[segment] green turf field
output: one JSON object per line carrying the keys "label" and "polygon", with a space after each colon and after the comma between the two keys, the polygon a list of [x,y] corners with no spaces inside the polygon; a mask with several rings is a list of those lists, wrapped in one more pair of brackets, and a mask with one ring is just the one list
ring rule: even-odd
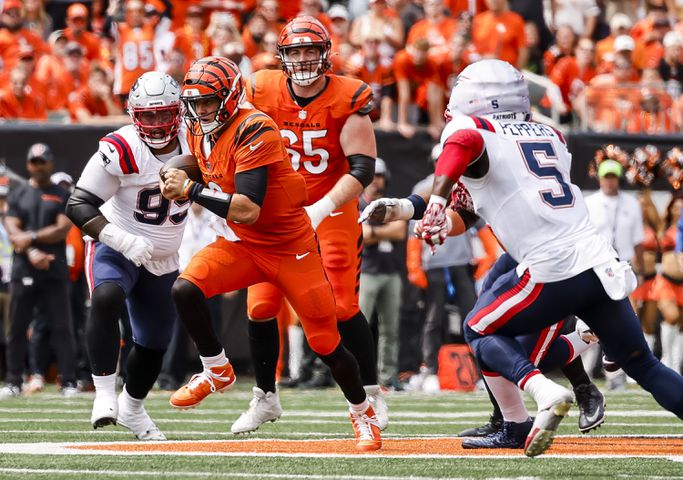
{"label": "green turf field", "polygon": [[[162,454],[168,447],[180,445],[176,441],[237,441],[250,439],[260,446],[272,445],[275,440],[307,440],[311,446],[330,439],[351,439],[353,434],[341,393],[335,389],[310,391],[284,390],[281,394],[285,415],[277,423],[269,423],[250,436],[235,436],[228,432],[232,422],[247,405],[251,395],[249,379],[241,378],[238,386],[232,391],[208,398],[197,410],[175,411],[168,404],[168,392],[153,392],[147,402],[147,409],[171,442],[157,447],[157,452],[132,455],[109,451],[109,455],[54,454],[50,444],[57,442],[130,442],[134,437],[121,427],[107,427],[94,432],[89,423],[92,393],[66,400],[52,389],[45,393],[0,402],[0,478],[235,478],[387,479],[408,478],[424,479],[439,478],[683,478],[683,422],[662,409],[640,387],[632,386],[625,392],[607,393],[608,417],[602,428],[584,438],[608,436],[627,446],[639,437],[652,436],[657,449],[645,455],[615,456],[603,453],[597,458],[590,447],[591,441],[582,440],[575,455],[558,455],[553,453],[532,459],[524,457],[520,450],[515,457],[505,458],[506,452],[496,451],[483,458],[436,455],[426,449],[409,456],[370,454],[340,454],[333,450],[326,454],[299,452],[257,455],[246,453],[216,454],[212,451]],[[390,409],[390,426],[382,437],[388,441],[404,439],[440,439],[454,445],[459,443],[452,438],[459,430],[484,422],[489,414],[488,398],[484,393],[445,393],[438,395],[392,393],[387,396]],[[575,408],[561,426],[558,444],[566,436],[578,437]],[[27,453],[8,453],[17,449],[18,442]]]}

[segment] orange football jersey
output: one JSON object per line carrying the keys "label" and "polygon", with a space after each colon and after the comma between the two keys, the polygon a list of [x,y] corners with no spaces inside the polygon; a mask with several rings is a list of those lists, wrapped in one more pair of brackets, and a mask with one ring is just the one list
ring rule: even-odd
{"label": "orange football jersey", "polygon": [[305,178],[310,204],[322,198],[350,168],[340,144],[340,133],[348,117],[354,113],[369,114],[373,108],[373,93],[371,88],[360,80],[334,75],[326,75],[328,83],[326,87],[316,98],[303,108],[297,105],[287,83],[287,77],[282,71],[264,70],[255,73],[247,83],[247,98],[256,108],[270,116],[277,124],[291,158],[291,166]]}
{"label": "orange football jersey", "polygon": [[188,134],[190,148],[197,159],[205,181],[209,186],[227,193],[235,193],[235,174],[263,166],[268,166],[266,195],[257,221],[252,226],[228,221],[229,226],[244,243],[259,248],[277,249],[280,253],[307,251],[303,248],[313,248],[316,244],[314,233],[303,209],[307,199],[305,180],[293,171],[277,127],[269,117],[261,112],[250,108],[239,108],[231,122],[222,133],[207,158],[202,148],[203,136]]}
{"label": "orange football jersey", "polygon": [[155,60],[153,47],[155,39],[155,29],[153,25],[147,24],[140,28],[132,28],[126,24],[118,23],[118,32],[114,86],[114,93],[118,95],[127,95],[139,76],[148,71],[155,70]]}

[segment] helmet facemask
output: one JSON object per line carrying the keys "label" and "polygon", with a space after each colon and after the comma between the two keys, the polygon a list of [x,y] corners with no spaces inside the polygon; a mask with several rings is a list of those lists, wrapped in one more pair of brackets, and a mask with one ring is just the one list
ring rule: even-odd
{"label": "helmet facemask", "polygon": [[[330,63],[328,59],[328,54],[329,50],[322,44],[303,44],[305,45],[278,46],[278,54],[282,64],[282,68],[290,79],[296,84],[300,86],[307,86],[312,84],[326,72],[330,67]],[[304,52],[310,48],[314,48],[319,51],[318,58],[313,60],[294,60],[290,58],[290,52],[295,48],[304,49]]]}
{"label": "helmet facemask", "polygon": [[[202,95],[195,89],[190,86],[185,87],[182,92],[181,99],[185,107],[184,118],[189,127],[191,133],[204,135],[212,133],[223,127],[236,112],[239,104],[244,101],[245,91],[241,88],[241,74],[237,74],[233,80],[229,90],[223,89],[215,93]],[[197,105],[200,100],[216,99],[216,109],[199,115]],[[196,125],[199,125],[200,132],[196,132]]]}

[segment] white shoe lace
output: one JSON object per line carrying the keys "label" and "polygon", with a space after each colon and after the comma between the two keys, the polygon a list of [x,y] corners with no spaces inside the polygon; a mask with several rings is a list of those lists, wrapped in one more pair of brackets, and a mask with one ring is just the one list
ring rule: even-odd
{"label": "white shoe lace", "polygon": [[356,413],[352,413],[353,422],[358,430],[359,435],[359,439],[366,440],[374,440],[375,437],[372,431],[372,427],[373,425],[379,429],[378,423],[375,417],[370,417],[365,413],[360,414]]}
{"label": "white shoe lace", "polygon": [[209,370],[206,369],[201,372],[192,376],[190,380],[187,385],[188,389],[193,389],[200,386],[203,382],[208,382],[212,393],[216,392],[218,388],[214,382],[216,380],[227,382],[231,379],[228,377],[220,377],[215,375]]}

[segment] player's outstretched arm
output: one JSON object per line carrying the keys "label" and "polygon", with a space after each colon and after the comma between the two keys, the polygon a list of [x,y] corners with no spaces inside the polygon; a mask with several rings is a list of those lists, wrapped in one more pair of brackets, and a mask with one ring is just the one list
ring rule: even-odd
{"label": "player's outstretched arm", "polygon": [[317,202],[305,208],[315,228],[336,209],[359,196],[362,192],[373,180],[376,155],[376,143],[372,123],[367,115],[352,114],[346,121],[340,133],[340,144],[350,166],[350,172],[342,176],[327,194]]}

